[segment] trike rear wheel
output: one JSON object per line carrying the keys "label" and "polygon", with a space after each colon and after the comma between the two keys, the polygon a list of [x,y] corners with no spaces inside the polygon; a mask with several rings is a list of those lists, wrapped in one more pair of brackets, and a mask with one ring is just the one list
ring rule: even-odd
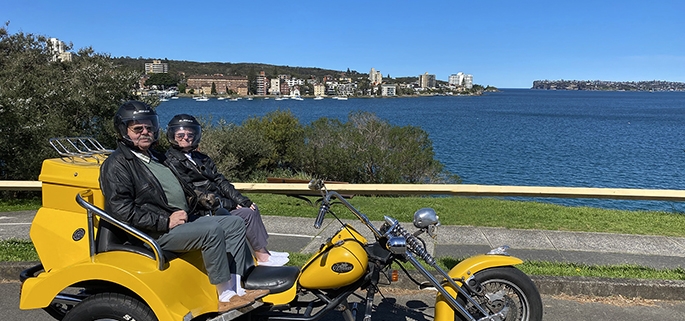
{"label": "trike rear wheel", "polygon": [[128,321],[132,320],[141,321],[158,321],[152,310],[144,303],[136,299],[126,295],[117,293],[101,293],[90,296],[72,308],[65,316],[62,321]]}

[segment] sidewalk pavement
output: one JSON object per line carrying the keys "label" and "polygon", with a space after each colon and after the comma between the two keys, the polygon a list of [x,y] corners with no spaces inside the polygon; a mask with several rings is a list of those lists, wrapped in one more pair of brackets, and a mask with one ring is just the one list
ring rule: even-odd
{"label": "sidewalk pavement", "polygon": [[[524,260],[548,261],[594,265],[609,265],[628,264],[661,269],[685,268],[685,237],[646,236],[619,234],[512,229],[464,226],[439,226],[436,241],[423,234],[429,250],[437,257],[448,256],[458,258],[485,253],[492,248],[502,245],[510,245],[509,253]],[[685,281],[586,278],[576,277],[537,277],[532,277],[542,294],[596,295],[603,296],[620,295],[626,297],[639,297],[647,299],[685,300]],[[262,216],[270,236],[268,249],[291,252],[312,253],[341,227],[333,218],[327,218],[319,231],[313,227],[314,218]],[[30,263],[0,263],[0,279],[17,279],[18,271],[31,265]],[[342,220],[350,224],[369,240],[374,240],[371,232],[358,220]],[[406,277],[395,286],[415,287]],[[4,233],[6,229],[0,220],[0,239],[6,239]],[[410,223],[403,223],[404,227],[411,232],[415,229]],[[380,227],[381,222],[372,222],[376,227]],[[2,213],[5,218],[12,213]]]}

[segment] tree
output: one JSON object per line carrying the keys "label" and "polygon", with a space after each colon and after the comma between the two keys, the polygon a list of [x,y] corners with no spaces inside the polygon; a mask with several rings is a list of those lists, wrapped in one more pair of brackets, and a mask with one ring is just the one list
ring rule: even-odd
{"label": "tree", "polygon": [[149,74],[148,78],[145,82],[145,87],[149,87],[154,85],[161,89],[164,89],[170,87],[177,86],[179,80],[166,73],[152,73],[154,74]]}
{"label": "tree", "polygon": [[71,62],[54,61],[47,37],[24,33],[8,34],[6,25],[0,29],[0,129],[0,179],[21,180],[37,180],[43,159],[58,156],[48,143],[48,139],[54,137],[93,136],[106,146],[114,146],[115,138],[111,122],[113,115],[123,101],[135,98],[132,94],[142,73],[117,66],[108,55],[94,53],[92,48],[81,49],[73,57]]}
{"label": "tree", "polygon": [[444,169],[444,165],[435,159],[431,141],[427,133],[418,127],[408,126],[402,127],[394,126],[370,113],[364,112],[350,113],[347,123],[324,118],[314,121],[306,128],[303,149],[298,154],[296,172],[306,172],[316,177],[353,183],[451,183],[460,182],[460,178]]}
{"label": "tree", "polygon": [[217,94],[216,85],[213,81],[211,85],[211,95],[215,95]]}

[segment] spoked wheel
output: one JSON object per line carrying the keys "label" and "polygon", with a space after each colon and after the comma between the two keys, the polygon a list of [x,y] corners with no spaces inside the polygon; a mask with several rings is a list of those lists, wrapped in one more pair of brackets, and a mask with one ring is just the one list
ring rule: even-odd
{"label": "spoked wheel", "polygon": [[63,321],[129,321],[133,320],[140,321],[158,321],[153,312],[147,305],[132,297],[123,294],[113,293],[101,293],[90,296],[75,306],[64,316]]}
{"label": "spoked wheel", "polygon": [[[524,273],[517,269],[512,267],[499,267],[477,272],[474,277],[481,285],[483,290],[480,294],[472,296],[484,309],[493,314],[505,311],[504,320],[509,321],[538,321],[542,320],[543,310],[542,302],[538,291],[531,279]],[[481,319],[484,315],[472,304],[459,295],[458,301],[464,304],[468,311],[477,319]],[[454,314],[457,320],[467,320],[458,312]]]}

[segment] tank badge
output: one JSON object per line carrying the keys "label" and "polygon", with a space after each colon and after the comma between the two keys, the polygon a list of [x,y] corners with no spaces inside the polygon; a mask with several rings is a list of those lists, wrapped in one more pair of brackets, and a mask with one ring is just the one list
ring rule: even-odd
{"label": "tank badge", "polygon": [[348,262],[339,262],[341,263],[336,263],[331,266],[331,270],[334,272],[339,273],[346,273],[352,271],[354,268],[353,264],[352,264]]}
{"label": "tank badge", "polygon": [[75,241],[78,241],[82,239],[85,235],[85,231],[83,228],[79,228],[75,230],[72,235],[72,239]]}

